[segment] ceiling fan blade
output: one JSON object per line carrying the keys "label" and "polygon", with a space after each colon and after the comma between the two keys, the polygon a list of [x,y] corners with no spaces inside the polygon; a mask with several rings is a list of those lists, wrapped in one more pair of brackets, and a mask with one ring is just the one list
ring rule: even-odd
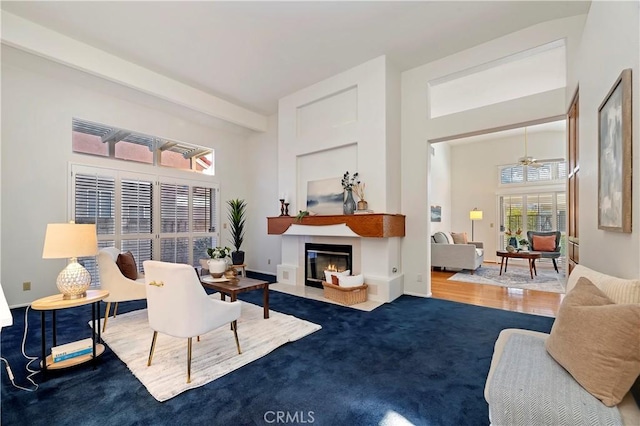
{"label": "ceiling fan blade", "polygon": [[539,163],[535,160],[527,165],[530,167],[537,168],[543,167],[543,164]]}

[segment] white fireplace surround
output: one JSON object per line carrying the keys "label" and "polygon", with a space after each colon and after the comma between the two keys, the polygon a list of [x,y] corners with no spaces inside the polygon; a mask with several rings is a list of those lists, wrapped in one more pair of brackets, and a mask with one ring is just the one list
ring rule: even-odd
{"label": "white fireplace surround", "polygon": [[278,283],[296,286],[301,289],[305,287],[305,243],[352,245],[352,275],[363,274],[365,282],[369,285],[368,290],[368,299],[380,302],[389,302],[400,296],[403,292],[403,275],[399,273],[400,267],[398,263],[399,259],[395,259],[388,254],[398,252],[400,237],[382,238],[364,238],[360,237],[344,225],[311,226],[301,225],[292,225],[289,230],[282,235],[282,263],[277,266],[277,279]]}

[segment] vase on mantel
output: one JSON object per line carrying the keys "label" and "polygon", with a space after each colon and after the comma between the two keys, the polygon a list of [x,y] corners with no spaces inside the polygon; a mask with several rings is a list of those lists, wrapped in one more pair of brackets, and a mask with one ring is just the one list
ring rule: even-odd
{"label": "vase on mantel", "polygon": [[344,197],[343,210],[343,214],[348,215],[353,215],[356,209],[356,203],[353,197],[353,194],[351,189],[346,189],[345,192],[346,192],[346,196]]}

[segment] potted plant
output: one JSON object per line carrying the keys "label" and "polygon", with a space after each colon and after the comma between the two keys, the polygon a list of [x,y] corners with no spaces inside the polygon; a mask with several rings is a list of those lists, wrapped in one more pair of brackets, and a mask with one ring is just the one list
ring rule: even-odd
{"label": "potted plant", "polygon": [[217,247],[213,248],[207,248],[207,253],[211,258],[207,261],[209,271],[213,278],[221,278],[227,268],[227,259],[231,251],[230,247]]}
{"label": "potted plant", "polygon": [[356,209],[356,203],[353,197],[353,188],[361,182],[358,179],[358,172],[356,172],[351,176],[348,171],[344,173],[341,183],[343,187],[345,195],[343,199],[343,214],[348,215],[353,215]]}
{"label": "potted plant", "polygon": [[246,202],[243,200],[237,199],[227,200],[228,209],[229,207],[228,216],[230,225],[231,241],[235,250],[231,254],[233,265],[239,265],[244,264],[244,258],[245,252],[240,250],[244,237],[244,231],[246,215]]}

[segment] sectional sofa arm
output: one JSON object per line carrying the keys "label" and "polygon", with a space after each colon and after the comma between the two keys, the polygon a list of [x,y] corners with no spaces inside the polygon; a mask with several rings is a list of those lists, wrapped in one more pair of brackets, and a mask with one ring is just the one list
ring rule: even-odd
{"label": "sectional sofa arm", "polygon": [[483,249],[484,247],[483,242],[476,242],[470,241],[466,244],[471,245],[475,245],[477,249],[478,248]]}

